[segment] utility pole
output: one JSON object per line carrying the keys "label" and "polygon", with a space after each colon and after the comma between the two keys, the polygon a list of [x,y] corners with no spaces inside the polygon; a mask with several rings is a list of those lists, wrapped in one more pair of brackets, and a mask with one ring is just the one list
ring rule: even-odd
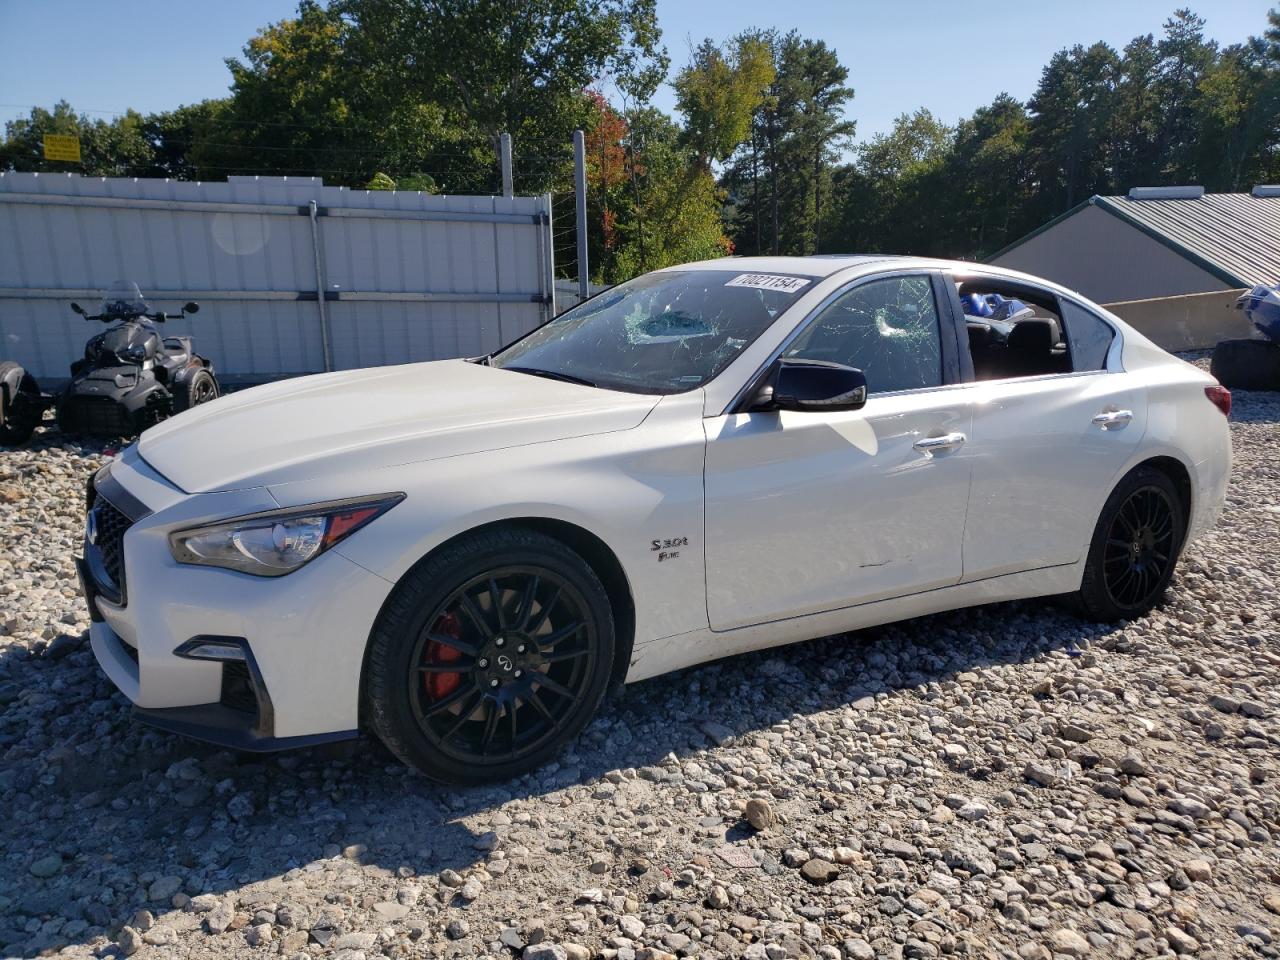
{"label": "utility pole", "polygon": [[575,130],[574,136],[575,193],[576,205],[577,249],[579,292],[580,301],[590,297],[587,237],[586,183],[585,156],[585,138],[583,130]]}
{"label": "utility pole", "polygon": [[500,135],[500,162],[502,178],[502,191],[504,197],[509,198],[514,196],[513,185],[512,140],[510,133],[504,132]]}

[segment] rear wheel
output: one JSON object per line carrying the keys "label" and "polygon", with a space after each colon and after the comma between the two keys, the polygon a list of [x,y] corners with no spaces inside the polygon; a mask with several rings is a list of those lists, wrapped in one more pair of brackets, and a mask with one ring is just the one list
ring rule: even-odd
{"label": "rear wheel", "polygon": [[1112,493],[1104,507],[1094,532],[1081,588],[1075,598],[1086,617],[1103,622],[1141,617],[1161,601],[1173,574],[1185,534],[1185,506],[1174,482],[1163,472],[1151,467],[1139,467],[1126,476]]}
{"label": "rear wheel", "polygon": [[174,399],[174,412],[181,412],[192,407],[205,403],[217,398],[219,394],[217,382],[209,369],[200,368],[191,377],[176,387]]}
{"label": "rear wheel", "polygon": [[411,571],[394,591],[373,630],[365,674],[365,706],[375,732],[396,756],[434,779],[456,783],[475,783],[521,775],[550,759],[587,724],[602,699],[611,673],[615,646],[613,618],[605,588],[585,561],[560,541],[534,531],[514,528],[480,532],[446,547]]}
{"label": "rear wheel", "polygon": [[25,443],[33,433],[41,418],[42,407],[38,405],[39,389],[35,379],[18,364],[12,361],[0,361],[0,444],[15,445]]}

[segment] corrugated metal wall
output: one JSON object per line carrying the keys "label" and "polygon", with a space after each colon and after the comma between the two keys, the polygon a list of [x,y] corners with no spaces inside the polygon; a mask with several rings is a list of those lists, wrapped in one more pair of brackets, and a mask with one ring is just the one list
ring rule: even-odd
{"label": "corrugated metal wall", "polygon": [[42,380],[64,379],[88,336],[100,329],[70,312],[71,299],[93,308],[104,289],[116,280],[135,280],[156,308],[174,312],[187,299],[201,302],[199,314],[165,326],[168,335],[193,334],[199,350],[227,377],[257,380],[310,372],[487,353],[555,314],[549,197],[436,196],[327,187],[318,179],[241,177],[222,183],[86,178],[58,174],[0,173],[0,359],[15,359]]}

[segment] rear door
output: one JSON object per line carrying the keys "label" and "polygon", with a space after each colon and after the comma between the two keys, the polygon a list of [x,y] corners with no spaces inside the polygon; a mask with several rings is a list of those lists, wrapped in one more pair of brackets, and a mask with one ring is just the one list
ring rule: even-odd
{"label": "rear door", "polygon": [[972,456],[973,474],[964,539],[964,580],[971,581],[1008,573],[1072,563],[1085,556],[1099,513],[1119,474],[1138,448],[1146,428],[1146,394],[1119,367],[1118,346],[1113,350],[1114,328],[1084,305],[1058,297],[1058,306],[1071,367],[1061,373],[988,379],[976,382],[967,392],[972,396],[972,427],[967,446]]}
{"label": "rear door", "polygon": [[706,569],[711,628],[721,630],[814,613],[953,584],[962,577],[962,540],[972,461],[965,440],[970,429],[970,412],[952,344],[949,304],[940,307],[933,275],[919,272],[861,279],[829,299],[782,349],[781,356],[841,362],[865,371],[870,396],[862,410],[829,413],[804,411],[733,413],[708,419],[705,477]]}

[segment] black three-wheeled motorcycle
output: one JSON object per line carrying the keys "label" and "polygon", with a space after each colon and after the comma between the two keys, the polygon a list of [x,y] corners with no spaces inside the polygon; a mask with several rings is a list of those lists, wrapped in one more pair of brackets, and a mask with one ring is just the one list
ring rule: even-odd
{"label": "black three-wheeled motorcycle", "polygon": [[[196,354],[190,337],[162,337],[155,324],[167,321],[164,311],[152,311],[135,283],[115,283],[103,298],[100,313],[92,316],[76,303],[70,309],[87,319],[115,325],[87,341],[84,357],[71,365],[71,381],[56,395],[41,393],[34,377],[13,361],[0,362],[0,443],[17,444],[27,441],[49,407],[55,407],[59,428],[66,433],[84,433],[113,438],[135,435],[168,416],[216,398],[221,392],[210,360]],[[189,301],[178,316],[198,312],[198,304]]]}

